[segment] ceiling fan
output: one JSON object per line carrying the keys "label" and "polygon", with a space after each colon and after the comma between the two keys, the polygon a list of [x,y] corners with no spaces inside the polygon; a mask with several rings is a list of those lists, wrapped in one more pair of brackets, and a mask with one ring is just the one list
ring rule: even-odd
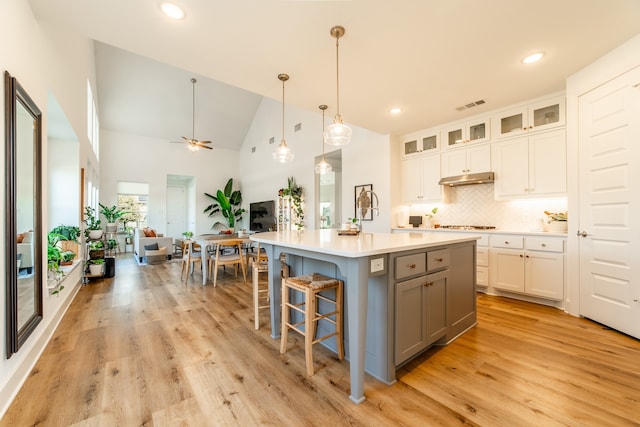
{"label": "ceiling fan", "polygon": [[190,78],[193,86],[192,97],[192,137],[190,138],[182,136],[183,141],[171,141],[178,143],[187,142],[189,151],[197,151],[201,148],[209,149],[212,150],[213,148],[205,144],[211,144],[211,141],[200,141],[195,138],[195,83],[198,81],[194,78]]}

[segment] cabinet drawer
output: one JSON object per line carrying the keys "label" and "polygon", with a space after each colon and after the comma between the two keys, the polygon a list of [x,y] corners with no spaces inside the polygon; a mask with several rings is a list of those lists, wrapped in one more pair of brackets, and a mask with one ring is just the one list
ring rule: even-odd
{"label": "cabinet drawer", "polygon": [[476,262],[478,266],[484,266],[488,267],[489,263],[489,252],[488,248],[477,247],[476,252]]}
{"label": "cabinet drawer", "polygon": [[441,249],[443,250],[431,251],[427,253],[427,270],[432,271],[443,268],[448,267],[449,263],[450,254],[448,249]]}
{"label": "cabinet drawer", "polygon": [[397,257],[395,264],[395,275],[396,279],[400,279],[412,276],[426,272],[426,253],[418,253],[420,254],[415,254]]}
{"label": "cabinet drawer", "polygon": [[561,239],[553,239],[541,237],[527,237],[525,240],[525,248],[528,250],[544,251],[553,252],[564,252],[564,241]]}
{"label": "cabinet drawer", "polygon": [[490,236],[490,243],[491,247],[497,248],[501,248],[524,249],[524,238],[517,236],[504,236],[497,235],[499,236]]}

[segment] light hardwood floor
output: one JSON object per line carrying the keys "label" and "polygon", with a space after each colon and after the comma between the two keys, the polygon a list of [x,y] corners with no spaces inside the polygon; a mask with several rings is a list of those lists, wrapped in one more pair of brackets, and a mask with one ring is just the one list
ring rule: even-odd
{"label": "light hardwood floor", "polygon": [[138,267],[132,257],[118,258],[116,277],[82,287],[37,365],[1,422],[0,426],[44,425],[49,426],[240,426],[263,425],[286,426],[394,426],[469,425],[492,426],[609,426],[640,425],[640,342],[585,319],[571,317],[555,309],[497,297],[478,295],[478,326],[448,346],[433,348],[398,371],[398,383],[389,387],[366,375],[364,404],[356,405],[349,400],[348,361],[339,362],[328,349],[317,346],[314,354],[316,373],[311,379],[305,376],[303,345],[296,333],[291,336],[287,354],[279,354],[279,341],[270,338],[267,311],[261,317],[262,329],[253,331],[251,286],[223,273],[216,288],[201,285],[198,271],[186,284],[180,281],[180,262]]}

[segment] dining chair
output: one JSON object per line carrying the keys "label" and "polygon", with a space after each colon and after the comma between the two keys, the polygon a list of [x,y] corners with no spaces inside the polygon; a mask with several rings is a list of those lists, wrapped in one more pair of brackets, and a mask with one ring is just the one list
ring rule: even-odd
{"label": "dining chair", "polygon": [[[261,250],[259,242],[256,242],[255,248],[251,246],[248,247],[246,253],[246,270],[249,271],[249,266],[253,266],[253,262],[254,263],[268,262],[268,257],[265,251]],[[255,252],[252,250],[255,249]]]}
{"label": "dining chair", "polygon": [[[244,281],[246,284],[246,276],[245,259],[242,247],[244,241],[241,239],[229,239],[218,242],[215,252],[209,259],[208,265],[209,269],[209,277],[213,269],[213,281],[214,287],[216,286],[218,269],[221,266],[233,265],[235,270],[235,276],[237,277],[238,268],[239,266],[242,270]],[[223,249],[233,248],[233,251],[227,251]]]}
{"label": "dining chair", "polygon": [[188,280],[189,274],[193,275],[194,267],[195,263],[201,263],[201,250],[200,245],[196,244],[195,241],[186,239],[182,241],[182,260],[181,281],[183,276],[185,276],[185,281]]}

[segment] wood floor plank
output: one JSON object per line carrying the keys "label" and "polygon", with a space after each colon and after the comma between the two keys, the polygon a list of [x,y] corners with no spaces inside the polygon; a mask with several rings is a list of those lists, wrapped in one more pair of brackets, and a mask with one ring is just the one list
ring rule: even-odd
{"label": "wood floor plank", "polygon": [[149,426],[242,426],[253,425],[300,426],[607,426],[640,426],[640,342],[589,320],[572,317],[557,309],[506,298],[478,295],[478,325],[448,346],[432,348],[397,370],[398,383],[388,386],[365,374],[365,402],[357,406],[349,400],[349,361],[337,361],[335,353],[321,346],[314,346],[315,375],[307,378],[302,341],[292,333],[286,354],[279,353],[279,341],[270,337],[268,309],[260,312],[261,329],[254,331],[251,286],[229,272],[220,271],[218,286],[202,285],[200,271],[181,282],[179,260],[156,265],[140,265],[130,256],[118,256],[116,277],[94,281],[81,288],[20,392],[0,422],[0,427],[29,425],[82,426],[144,425]]}

